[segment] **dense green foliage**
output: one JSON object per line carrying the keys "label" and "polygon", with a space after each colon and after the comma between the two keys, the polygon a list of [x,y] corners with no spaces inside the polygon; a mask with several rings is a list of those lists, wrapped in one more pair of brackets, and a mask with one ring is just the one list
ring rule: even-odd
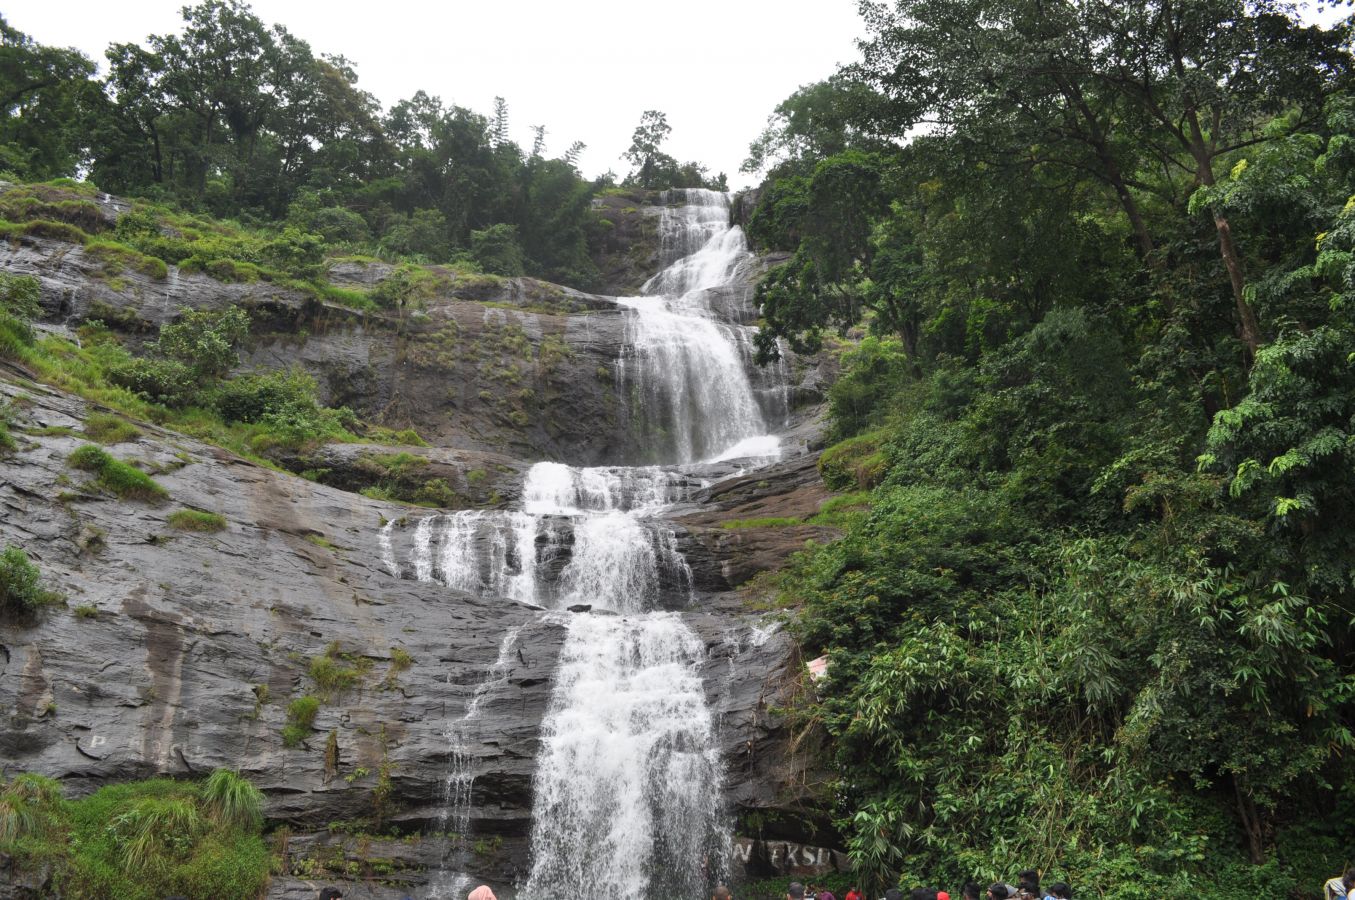
{"label": "dense green foliage", "polygon": [[988,882],[1030,864],[1104,896],[1310,895],[1350,861],[1350,750],[1354,748],[1355,448],[1355,202],[1355,112],[1349,25],[1302,26],[1277,4],[1206,0],[1099,5],[996,0],[903,0],[864,7],[870,32],[861,63],[786,100],[753,150],[750,167],[771,166],[748,230],[760,244],[794,254],[760,284],[762,356],[819,347],[833,329],[866,329],[830,396],[836,444],[820,460],[825,479],[838,490],[870,490],[868,507],[843,520],[841,541],[808,550],[782,582],[808,655],[829,654],[829,677],[802,699],[803,726],[826,731],[838,778],[828,789],[856,864],[876,884]]}
{"label": "dense green foliage", "polygon": [[[39,340],[27,320],[36,308],[36,300],[30,305],[9,304],[0,310],[0,353],[20,362],[44,380],[135,417],[152,420],[256,458],[273,448],[294,449],[323,440],[357,440],[348,429],[358,424],[350,410],[328,408],[318,404],[314,380],[297,370],[227,375],[239,362],[237,347],[248,332],[249,315],[239,307],[217,312],[183,310],[179,319],[163,326],[157,340],[146,343],[143,356],[133,356],[101,321],[90,322],[81,328],[79,345],[52,335]],[[108,445],[133,439],[141,432],[129,422],[111,414],[94,413],[86,420],[85,435]],[[0,280],[0,300],[7,282],[13,295],[36,295],[36,281],[25,276]],[[1,431],[0,451],[15,449],[7,427]],[[375,428],[371,439],[385,440]],[[128,485],[136,477],[124,472]],[[391,435],[394,440],[415,436]]]}
{"label": "dense green foliage", "polygon": [[[262,260],[229,255],[214,260],[174,253],[173,237],[138,250],[166,262],[201,269],[223,279],[254,280],[262,264],[304,279],[317,272],[326,244],[423,262],[480,261],[490,273],[536,275],[588,289],[599,276],[588,254],[588,237],[597,229],[589,202],[613,177],[585,180],[575,165],[584,145],[575,142],[559,158],[548,158],[543,125],[528,151],[509,140],[508,105],[499,97],[492,118],[419,91],[387,110],[359,86],[351,60],[315,51],[283,27],[264,23],[241,0],[205,0],[184,8],[181,32],[149,36],[144,44],[113,44],[106,50],[106,76],[96,78],[94,62],[73,51],[41,46],[0,19],[0,92],[7,104],[0,112],[0,171],[13,180],[39,180],[85,172],[104,190],[268,227],[277,238]],[[646,113],[646,125],[637,130],[637,167],[628,183],[652,189],[713,183],[697,163],[678,164],[657,147],[669,130],[661,113]],[[65,216],[9,215],[2,217],[29,232],[79,239],[81,225]]]}
{"label": "dense green foliage", "polygon": [[160,779],[109,786],[77,801],[65,800],[56,781],[31,774],[20,774],[0,787],[0,852],[10,855],[27,871],[48,871],[56,894],[81,900],[156,900],[174,893],[194,897],[255,898],[265,883],[273,860],[261,839],[262,795],[250,782],[233,772],[218,769],[201,784]]}

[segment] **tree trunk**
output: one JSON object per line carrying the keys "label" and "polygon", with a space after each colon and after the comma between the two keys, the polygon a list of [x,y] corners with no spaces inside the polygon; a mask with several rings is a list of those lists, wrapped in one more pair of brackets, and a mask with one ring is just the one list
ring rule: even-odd
{"label": "tree trunk", "polygon": [[1239,320],[1241,337],[1248,347],[1249,362],[1254,361],[1261,342],[1261,330],[1254,311],[1245,298],[1245,284],[1242,263],[1233,240],[1229,223],[1226,217],[1211,209],[1219,240],[1220,252],[1228,272]]}
{"label": "tree trunk", "polygon": [[[1254,361],[1262,340],[1261,331],[1257,317],[1245,295],[1245,280],[1243,262],[1234,242],[1228,218],[1211,206],[1210,211],[1217,231],[1220,253],[1228,273],[1239,322],[1239,333],[1248,350],[1248,366]],[[1199,177],[1202,184],[1211,187],[1216,183],[1211,166],[1207,159],[1201,158],[1199,162]]]}
{"label": "tree trunk", "polygon": [[1240,777],[1235,772],[1232,777],[1240,820],[1247,840],[1249,858],[1252,864],[1261,865],[1265,860],[1265,856],[1261,823],[1254,802],[1244,791]]}

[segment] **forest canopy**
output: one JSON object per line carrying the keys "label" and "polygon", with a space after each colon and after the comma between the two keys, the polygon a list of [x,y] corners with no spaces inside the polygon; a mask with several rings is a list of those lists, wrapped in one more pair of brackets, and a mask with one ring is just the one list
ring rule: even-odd
{"label": "forest canopy", "polygon": [[[80,175],[107,191],[262,226],[288,224],[333,244],[345,243],[413,261],[468,261],[495,275],[531,274],[586,289],[598,279],[587,249],[601,225],[589,213],[591,199],[617,181],[611,173],[589,181],[577,169],[580,141],[551,157],[544,126],[533,126],[534,144],[525,150],[509,138],[509,105],[500,97],[488,116],[420,91],[386,109],[360,86],[352,60],[318,51],[280,25],[268,25],[239,0],[208,0],[185,8],[179,33],[150,36],[144,43],[110,44],[99,76],[94,62],[76,51],[44,46],[0,20],[0,170],[13,180],[35,181]],[[627,157],[635,167],[622,184],[643,189],[723,185],[696,162],[680,164],[661,150],[670,128],[662,111],[647,111]]]}
{"label": "forest canopy", "polygon": [[781,601],[794,607],[807,658],[828,653],[830,675],[803,704],[803,728],[822,737],[837,778],[825,787],[856,862],[877,884],[986,882],[1028,864],[1104,896],[1307,895],[1350,862],[1355,625],[1355,124],[1350,21],[1312,25],[1285,4],[1236,0],[1135,0],[1110,4],[1024,0],[901,0],[861,4],[868,32],[856,62],[785,99],[751,149],[747,170],[767,172],[747,229],[759,247],[789,254],[759,285],[761,357],[841,346],[837,334],[857,336],[830,397],[835,445],[820,464],[832,487],[866,492],[841,541],[808,550],[780,583]]}

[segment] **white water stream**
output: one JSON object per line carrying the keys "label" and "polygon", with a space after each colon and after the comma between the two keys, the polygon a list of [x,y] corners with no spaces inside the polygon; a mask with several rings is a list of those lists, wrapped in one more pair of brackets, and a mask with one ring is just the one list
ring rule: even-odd
{"label": "white water stream", "polygon": [[[678,612],[658,610],[661,601],[681,608],[692,596],[692,579],[672,528],[660,518],[666,509],[689,499],[702,483],[666,466],[578,468],[542,461],[526,474],[521,512],[467,511],[425,516],[416,523],[404,554],[397,552],[393,522],[380,535],[381,560],[390,571],[462,590],[562,610],[588,606],[593,611],[560,618],[568,632],[557,664],[534,785],[531,871],[518,896],[524,900],[574,896],[595,884],[611,895],[628,898],[697,897],[724,871],[730,837],[721,797],[722,768],[701,668],[707,650]],[[669,465],[750,457],[759,463],[776,458],[779,441],[766,433],[785,416],[783,389],[753,383],[749,328],[739,323],[747,295],[731,297],[729,287],[750,257],[740,228],[730,226],[727,195],[694,189],[670,194],[659,225],[666,268],[644,285],[645,296],[616,299],[627,315],[627,344],[620,361],[621,383],[633,419],[656,458]],[[463,834],[470,828],[474,761],[464,739],[465,726],[477,713],[485,688],[506,677],[513,632],[461,720],[448,729],[452,763],[446,790],[446,824]]]}

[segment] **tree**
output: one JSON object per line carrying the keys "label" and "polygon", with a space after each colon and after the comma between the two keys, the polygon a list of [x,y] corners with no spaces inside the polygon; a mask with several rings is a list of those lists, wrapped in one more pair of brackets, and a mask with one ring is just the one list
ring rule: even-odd
{"label": "tree", "polygon": [[472,256],[485,272],[503,276],[519,276],[525,273],[525,262],[516,227],[509,224],[501,223],[484,230],[472,231],[471,236],[471,248]]}
{"label": "tree", "polygon": [[495,146],[506,144],[509,140],[509,126],[508,109],[506,101],[503,97],[497,95],[494,99],[494,109],[492,123],[492,141]]}
{"label": "tree", "polygon": [[654,189],[672,186],[678,166],[674,158],[662,152],[660,148],[672,131],[665,114],[655,110],[649,110],[643,113],[640,123],[633,133],[632,144],[622,156],[634,166],[626,181],[643,188]]}
{"label": "tree", "polygon": [[0,167],[25,178],[42,179],[74,174],[88,153],[88,122],[101,97],[93,78],[94,64],[76,50],[45,47],[11,26],[0,15]]}
{"label": "tree", "polygon": [[[1140,256],[1147,259],[1156,246],[1142,205],[1145,197],[1168,203],[1183,214],[1194,191],[1216,185],[1220,161],[1238,150],[1270,140],[1262,128],[1268,117],[1290,107],[1310,121],[1320,112],[1323,98],[1346,78],[1350,68],[1348,27],[1305,27],[1284,16],[1282,5],[1264,0],[1142,0],[1120,4],[1078,4],[1040,0],[900,0],[893,5],[865,4],[872,37],[864,46],[865,60],[854,71],[889,99],[879,118],[899,136],[926,122],[957,138],[953,146],[981,164],[1000,165],[1025,158],[1075,174],[1088,172],[1110,191],[1130,224]],[[1239,333],[1252,357],[1262,341],[1262,331],[1249,300],[1242,256],[1227,216],[1210,214],[1233,298]],[[1151,160],[1161,175],[1132,175],[1140,160]]]}
{"label": "tree", "polygon": [[839,74],[825,81],[802,87],[777,106],[764,131],[750,146],[749,155],[740,170],[747,173],[761,172],[773,167],[789,165],[795,168],[851,148],[863,150],[885,150],[885,142],[874,138],[867,129],[874,115],[873,109],[880,101],[878,95],[861,79]]}

